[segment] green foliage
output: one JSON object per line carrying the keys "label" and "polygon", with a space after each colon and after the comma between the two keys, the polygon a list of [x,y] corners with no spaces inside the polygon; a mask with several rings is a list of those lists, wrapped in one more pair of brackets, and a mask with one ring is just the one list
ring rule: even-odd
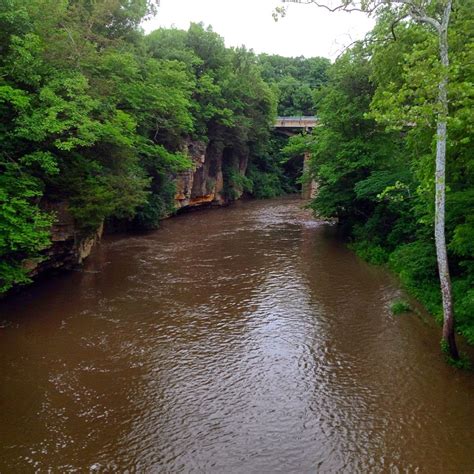
{"label": "green foliage", "polygon": [[459,359],[455,359],[451,357],[448,343],[445,339],[441,339],[440,344],[441,351],[445,356],[446,362],[450,365],[458,369],[465,370],[473,370],[472,363],[466,354],[461,353]]}
{"label": "green foliage", "polygon": [[16,284],[25,283],[29,281],[24,262],[28,260],[39,259],[40,251],[47,247],[50,242],[49,237],[49,229],[52,223],[53,217],[40,209],[37,202],[42,195],[41,182],[33,176],[22,170],[19,165],[0,158],[0,293],[6,291]]}
{"label": "green foliage", "polygon": [[371,263],[377,265],[381,265],[387,263],[389,256],[387,250],[380,245],[366,240],[357,240],[349,246],[356,252],[358,256]]}
{"label": "green foliage", "polygon": [[259,62],[261,66],[263,78],[267,81],[275,86],[279,96],[278,111],[278,115],[289,116],[314,115],[316,111],[314,100],[314,94],[327,80],[327,70],[330,64],[328,59],[319,57],[313,58],[306,58],[302,57],[290,58],[274,55],[263,54],[259,56]]}
{"label": "green foliage", "polygon": [[392,314],[397,315],[410,312],[412,311],[411,306],[406,301],[402,300],[397,300],[392,303],[390,308],[392,313]]}
{"label": "green foliage", "polygon": [[266,172],[262,171],[255,166],[251,166],[248,172],[248,178],[251,182],[251,186],[249,190],[254,197],[258,199],[266,199],[276,197],[282,195],[285,191],[282,184],[283,178],[280,171],[276,169],[272,172]]}
{"label": "green foliage", "polygon": [[[318,214],[338,218],[356,252],[373,263],[388,264],[400,277],[406,288],[421,301],[438,320],[443,319],[433,234],[434,214],[434,163],[438,83],[440,70],[436,38],[428,29],[408,21],[396,21],[389,9],[380,12],[376,26],[367,45],[357,44],[337,60],[328,70],[329,81],[316,95],[318,113],[323,126],[315,129],[312,136],[293,140],[287,148],[294,153],[305,148],[312,152],[311,174],[319,183],[319,194],[311,204]],[[449,31],[451,66],[449,72],[450,115],[448,119],[448,157],[446,229],[453,287],[456,327],[470,343],[474,343],[474,172],[471,143],[474,137],[473,107],[474,1],[456,2]]]}
{"label": "green foliage", "polygon": [[297,180],[301,177],[302,167],[302,157],[290,157],[285,152],[286,145],[288,144],[288,137],[274,133],[270,140],[266,149],[261,148],[248,166],[247,175],[252,182],[252,188],[250,192],[253,197],[260,199],[272,198],[283,194],[298,192],[298,187]]}
{"label": "green foliage", "polygon": [[139,207],[135,215],[134,222],[137,227],[144,229],[154,229],[158,227],[161,220],[175,212],[174,204],[175,188],[175,184],[165,176],[161,176],[161,180],[155,179],[153,192],[150,193],[146,202],[146,203]]}
{"label": "green foliage", "polygon": [[[271,87],[263,81],[256,56],[244,49],[226,49],[222,38],[210,29],[195,23],[186,31],[160,29],[145,37],[140,26],[142,20],[156,11],[156,1],[142,0],[55,1],[51,0],[0,0],[0,140],[2,144],[0,187],[0,293],[28,279],[26,267],[30,261],[41,259],[43,250],[50,245],[50,230],[54,217],[41,210],[53,202],[66,202],[81,232],[91,232],[105,220],[119,220],[144,228],[156,228],[160,219],[174,212],[174,176],[194,166],[186,151],[189,137],[230,150],[246,162],[263,153],[267,146],[276,110],[276,97]],[[253,181],[237,172],[238,163],[227,174],[226,187],[229,195],[252,190]]]}
{"label": "green foliage", "polygon": [[224,162],[223,169],[224,188],[223,191],[224,197],[230,201],[238,199],[243,192],[252,192],[253,188],[253,183],[251,179],[241,173],[236,165],[232,162]]}

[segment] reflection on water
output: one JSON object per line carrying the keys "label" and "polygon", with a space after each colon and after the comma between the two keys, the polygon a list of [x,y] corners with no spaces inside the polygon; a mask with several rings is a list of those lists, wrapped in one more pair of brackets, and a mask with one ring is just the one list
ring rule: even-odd
{"label": "reflection on water", "polygon": [[229,473],[378,471],[469,472],[474,471],[474,380],[471,374],[458,372],[443,363],[438,352],[439,330],[415,316],[391,316],[388,307],[399,292],[396,282],[381,269],[362,263],[335,238],[332,227],[313,221],[294,198],[242,203],[230,208],[190,213],[164,222],[161,229],[148,235],[107,238],[90,259],[84,271],[55,277],[1,304],[0,341],[0,472],[64,471],[199,472]]}

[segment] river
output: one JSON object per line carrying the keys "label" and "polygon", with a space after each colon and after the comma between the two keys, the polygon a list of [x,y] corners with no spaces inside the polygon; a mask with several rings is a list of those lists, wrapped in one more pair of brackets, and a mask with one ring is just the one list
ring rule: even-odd
{"label": "river", "polygon": [[474,472],[474,376],[445,365],[439,352],[440,329],[422,314],[391,315],[389,306],[401,292],[396,280],[384,270],[362,262],[338,240],[332,226],[314,221],[296,198],[240,202],[231,207],[189,213],[164,221],[160,230],[144,235],[106,237],[82,270],[47,279],[0,303],[0,472],[188,472],[227,473],[402,472]]}

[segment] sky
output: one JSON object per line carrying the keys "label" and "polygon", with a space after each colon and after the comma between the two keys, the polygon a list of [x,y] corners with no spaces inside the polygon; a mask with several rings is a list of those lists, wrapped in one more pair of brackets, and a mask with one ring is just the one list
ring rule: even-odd
{"label": "sky", "polygon": [[211,25],[216,32],[224,37],[227,46],[244,46],[258,53],[278,54],[284,56],[327,57],[334,60],[347,45],[362,37],[372,28],[374,21],[361,13],[355,12],[347,13],[343,12],[331,13],[313,5],[285,4],[288,8],[287,16],[275,22],[272,16],[275,7],[283,5],[279,0],[161,0],[158,15],[144,24],[145,31],[149,32],[157,28],[174,26],[181,29],[187,29],[190,22],[203,22],[206,26]]}

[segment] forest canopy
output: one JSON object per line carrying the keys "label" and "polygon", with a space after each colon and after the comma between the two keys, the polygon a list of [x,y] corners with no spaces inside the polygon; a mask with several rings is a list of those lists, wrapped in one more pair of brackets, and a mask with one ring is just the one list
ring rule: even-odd
{"label": "forest canopy", "polygon": [[[440,58],[440,44],[444,31],[436,20],[428,21],[423,18],[447,18],[451,2],[434,1],[412,2],[390,1],[377,11],[377,24],[367,37],[347,50],[328,70],[328,81],[316,95],[316,106],[321,124],[309,138],[294,137],[287,148],[287,154],[305,149],[312,153],[311,175],[319,184],[319,193],[311,204],[318,215],[334,217],[343,225],[354,249],[363,257],[375,263],[386,263],[400,275],[402,281],[439,320],[443,319],[438,266],[434,232],[435,216],[435,190],[438,200],[439,171],[434,179],[441,141],[445,137],[439,125],[447,125],[446,172],[446,209],[445,230],[457,329],[474,344],[474,160],[472,152],[474,115],[474,4],[472,0],[452,2],[452,10],[445,43],[449,45],[449,65],[442,65]],[[446,86],[449,114],[441,109],[440,93]],[[341,9],[351,9],[354,2],[337,2]],[[364,2],[365,9],[383,5],[379,2]]]}
{"label": "forest canopy", "polygon": [[[203,24],[192,24],[188,30],[159,29],[146,35],[140,26],[144,19],[156,13],[156,2],[141,0],[0,0],[0,293],[29,280],[27,263],[41,260],[51,243],[51,227],[55,219],[50,204],[66,202],[79,233],[89,233],[105,222],[124,222],[136,228],[151,229],[174,210],[175,176],[193,167],[188,151],[189,142],[199,142],[216,151],[235,150],[249,159],[244,177],[230,167],[224,169],[226,199],[234,200],[238,188],[259,199],[296,191],[302,153],[309,151],[312,157],[308,179],[316,179],[320,191],[310,205],[319,216],[336,218],[356,251],[370,262],[388,264],[431,312],[441,319],[441,300],[433,234],[435,182],[433,178],[436,143],[437,98],[440,72],[436,37],[418,22],[397,18],[389,7],[378,12],[376,26],[363,41],[354,44],[332,64],[328,59],[258,55],[244,48],[226,48],[222,37]],[[474,0],[455,1],[448,35],[450,43],[446,231],[457,328],[474,344],[474,161],[471,148],[474,137]],[[290,140],[272,131],[276,115],[317,115],[321,121],[312,134],[296,136]],[[426,2],[434,12],[437,2]]]}
{"label": "forest canopy", "polygon": [[154,229],[162,218],[174,212],[175,176],[193,166],[188,151],[189,143],[200,142],[216,153],[228,148],[248,157],[247,176],[241,176],[228,166],[224,171],[226,199],[234,199],[237,187],[257,197],[270,197],[294,190],[295,175],[290,180],[284,175],[279,152],[285,140],[271,133],[279,102],[287,104],[282,112],[305,113],[311,111],[313,90],[324,81],[328,60],[258,56],[244,48],[227,48],[222,37],[203,24],[192,24],[188,30],[159,29],[146,35],[141,28],[142,21],[157,13],[157,2],[144,0],[0,0],[0,142],[0,294],[17,284],[29,281],[27,267],[44,259],[44,250],[51,245],[51,227],[55,219],[54,204],[64,203],[73,217],[79,235],[92,232],[105,221],[120,221],[136,228]]}

